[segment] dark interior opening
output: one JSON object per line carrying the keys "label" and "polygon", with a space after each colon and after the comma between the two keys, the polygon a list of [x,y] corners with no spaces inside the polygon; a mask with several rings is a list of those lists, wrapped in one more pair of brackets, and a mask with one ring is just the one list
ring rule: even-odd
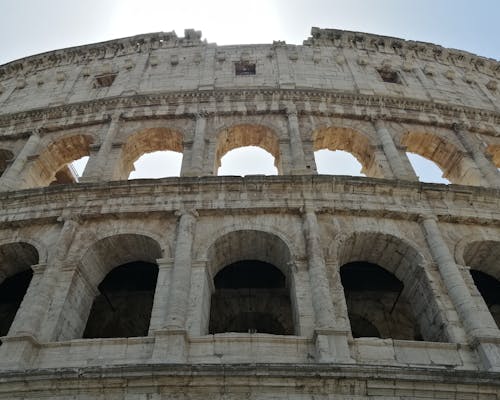
{"label": "dark interior opening", "polygon": [[379,74],[383,81],[389,83],[402,84],[401,80],[397,71],[392,70],[383,68],[384,69],[381,69],[377,70]]}
{"label": "dark interior opening", "polygon": [[498,327],[500,327],[500,281],[490,275],[478,270],[471,269],[470,272],[476,286],[483,298]]}
{"label": "dark interior opening", "polygon": [[9,330],[28,288],[33,274],[31,268],[5,279],[0,286],[0,336],[4,336],[7,335]]}
{"label": "dark interior opening", "polygon": [[255,75],[256,73],[256,65],[255,63],[245,62],[236,62],[235,65],[235,74],[239,76],[250,75]]}
{"label": "dark interior opening", "polygon": [[366,262],[350,262],[341,267],[340,272],[341,279],[345,294],[353,337],[371,337],[390,338],[402,340],[422,340],[422,336],[409,303],[402,294],[404,287],[403,283],[392,274],[383,268],[375,264]]}
{"label": "dark interior opening", "polygon": [[115,268],[108,274],[98,287],[100,293],[94,300],[83,336],[85,338],[137,337],[142,336],[147,336],[148,332],[158,272],[158,265],[145,262],[132,262]]}
{"label": "dark interior opening", "polygon": [[214,279],[215,291],[212,296],[211,303],[209,333],[213,334],[227,332],[254,333],[265,333],[283,335],[293,335],[294,329],[290,298],[286,284],[286,278],[280,270],[271,264],[253,260],[246,260],[231,264],[220,271]]}

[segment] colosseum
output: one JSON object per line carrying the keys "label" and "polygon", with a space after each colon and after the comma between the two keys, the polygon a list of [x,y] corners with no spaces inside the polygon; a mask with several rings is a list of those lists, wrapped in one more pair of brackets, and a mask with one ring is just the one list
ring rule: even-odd
{"label": "colosseum", "polygon": [[[275,40],[272,44],[219,46],[202,39],[200,31],[186,30],[183,37],[162,32],[53,51],[0,65],[0,336],[0,400],[60,400],[271,399],[275,400],[450,399],[500,400],[500,61],[433,44],[349,31],[315,28],[301,46]],[[259,147],[273,156],[277,175],[217,176],[223,155],[247,145]],[[183,155],[178,176],[155,179],[129,179],[135,161],[145,154],[169,150]],[[318,174],[315,152],[324,150],[349,152],[361,165],[364,176]],[[417,154],[437,164],[450,185],[420,182],[407,153]],[[80,177],[71,163],[84,157],[89,159]]]}

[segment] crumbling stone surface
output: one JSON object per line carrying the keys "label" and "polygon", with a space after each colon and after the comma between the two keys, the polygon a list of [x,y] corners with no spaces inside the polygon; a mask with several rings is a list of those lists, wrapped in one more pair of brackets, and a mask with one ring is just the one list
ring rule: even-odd
{"label": "crumbling stone surface", "polygon": [[[144,35],[32,56],[0,66],[0,284],[1,309],[11,311],[0,346],[0,399],[233,399],[405,399],[412,398],[500,399],[500,351],[499,308],[489,286],[483,288],[474,270],[500,282],[500,94],[497,88],[499,62],[435,45],[361,33],[315,28],[303,45],[273,44],[220,46],[201,40],[201,31],[187,30],[183,38],[173,32]],[[216,177],[221,157],[241,146],[260,146],[274,157],[279,176]],[[127,181],[135,161],[144,153],[163,150],[182,153],[181,177]],[[314,152],[323,149],[348,151],[358,159],[366,177],[317,175]],[[232,264],[250,261],[272,266],[282,279],[257,286],[253,276],[235,286],[220,286],[216,277]],[[415,152],[435,162],[452,185],[420,183],[405,152]],[[346,285],[342,269],[352,263],[371,264],[398,282],[397,289],[361,272]],[[117,280],[107,289],[103,281],[131,263],[151,266],[155,273],[146,286],[140,284],[147,273]],[[14,298],[7,283],[29,273],[27,292]],[[77,179],[68,165],[82,156],[90,156],[82,177]]]}

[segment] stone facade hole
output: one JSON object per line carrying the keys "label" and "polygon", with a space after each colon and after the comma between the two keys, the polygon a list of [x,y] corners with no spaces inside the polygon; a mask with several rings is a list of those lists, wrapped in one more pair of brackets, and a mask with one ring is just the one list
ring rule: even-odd
{"label": "stone facade hole", "polygon": [[[322,173],[342,175],[357,175],[382,178],[383,173],[374,156],[373,146],[365,136],[353,129],[340,127],[323,127],[313,132],[313,137],[315,156],[318,173]],[[352,169],[346,171],[341,168],[345,165],[346,160],[356,169],[360,163],[360,171]],[[335,153],[334,157],[332,155],[325,157],[326,149]],[[346,153],[352,155],[359,164],[353,163],[351,157],[346,157]]]}
{"label": "stone facade hole", "polygon": [[8,150],[4,149],[0,149],[0,177],[8,167],[8,162],[12,160],[14,156],[12,152]]}
{"label": "stone facade hole", "polygon": [[500,330],[500,242],[494,241],[479,241],[468,244],[464,251],[464,262],[471,268],[470,273],[476,287],[493,318]]}
{"label": "stone facade hole", "polygon": [[365,262],[352,262],[342,266],[340,270],[341,279],[345,294],[353,337],[368,337],[372,336],[405,340],[421,340],[419,329],[407,300],[401,297],[404,286],[402,282],[389,272],[377,265]]}
{"label": "stone facade hole", "polygon": [[[222,131],[218,134],[215,162],[214,173],[217,174],[222,164],[222,158],[228,153],[236,149],[252,147],[258,147],[274,157],[274,165],[278,174],[282,174],[281,157],[279,146],[279,142],[277,134],[269,128],[262,125],[250,124],[242,124],[233,126]],[[255,152],[251,153],[246,148],[249,159],[241,160],[237,163],[239,167],[238,173],[232,173],[232,170],[227,172],[223,170],[222,174],[234,174],[241,175],[259,173],[260,170],[252,169],[251,165],[264,162],[268,164],[270,160],[264,153]],[[262,171],[269,171],[269,174],[274,174],[270,166],[265,165],[268,167]],[[252,159],[252,155],[257,156]],[[264,157],[256,158],[263,155]]]}
{"label": "stone facade hole", "polygon": [[81,261],[81,267],[98,294],[93,298],[80,298],[74,301],[80,305],[80,309],[75,311],[82,315],[88,315],[85,326],[80,328],[84,338],[101,338],[147,336],[149,325],[158,272],[156,260],[162,256],[162,252],[157,242],[147,236],[135,234],[118,234],[101,239],[88,249]]}
{"label": "stone facade hole", "polygon": [[210,271],[215,274],[214,283],[215,290],[212,294],[210,304],[210,318],[208,330],[210,334],[230,332],[251,333],[263,333],[279,335],[293,335],[295,331],[295,325],[291,292],[289,271],[290,253],[285,243],[276,236],[265,232],[249,230],[232,232],[218,239],[211,248],[210,255]]}
{"label": "stone facade hole", "polygon": [[137,337],[142,335],[147,337],[158,271],[158,266],[152,263],[140,262],[132,262],[114,268],[98,286],[99,294],[94,300],[83,336],[85,338]]}
{"label": "stone facade hole", "polygon": [[442,177],[455,184],[472,185],[480,185],[482,182],[482,178],[473,161],[469,158],[453,144],[433,134],[418,132],[407,132],[401,140],[401,144],[406,147],[408,152],[417,154],[433,162],[440,168],[443,173]]}
{"label": "stone facade hole", "polygon": [[1,282],[0,287],[0,336],[7,335],[13,321],[30,284],[32,277],[32,271],[31,266],[38,263],[38,253],[36,249],[28,243],[19,242],[0,246],[0,278]]}
{"label": "stone facade hole", "polygon": [[500,168],[500,145],[489,145],[486,150],[495,165],[499,170]]}
{"label": "stone facade hole", "polygon": [[26,187],[36,187],[47,186],[51,184],[63,184],[74,183],[78,181],[78,175],[70,163],[89,155],[89,148],[93,140],[91,136],[85,135],[74,135],[62,138],[48,145],[31,164],[26,179]]}
{"label": "stone facade hole", "polygon": [[[175,130],[167,128],[151,128],[133,134],[127,140],[122,149],[121,155],[121,159],[115,178],[119,180],[141,178],[157,178],[171,176],[180,176],[183,148],[183,135],[179,132]],[[137,174],[133,173],[137,166]]]}
{"label": "stone facade hole", "polygon": [[421,340],[443,342],[449,340],[439,307],[434,295],[434,291],[425,273],[422,256],[411,246],[402,240],[392,235],[373,232],[356,232],[344,241],[339,251],[340,273],[346,299],[353,336],[373,336],[378,332],[379,337],[407,340]]}

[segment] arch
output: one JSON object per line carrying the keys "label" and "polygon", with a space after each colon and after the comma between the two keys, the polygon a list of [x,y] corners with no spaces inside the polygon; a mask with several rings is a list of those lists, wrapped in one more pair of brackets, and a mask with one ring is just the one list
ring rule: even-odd
{"label": "arch", "polygon": [[214,285],[215,289],[211,296],[209,328],[209,333],[220,333],[232,331],[243,332],[256,332],[276,334],[294,334],[295,327],[290,290],[291,270],[290,272],[291,254],[285,242],[275,235],[264,231],[248,230],[234,230],[217,238],[210,247],[208,253],[208,267],[211,274],[214,278]]}
{"label": "arch", "polygon": [[141,336],[147,336],[149,327],[158,273],[158,267],[155,263],[139,262],[132,262],[113,268],[98,286],[100,294],[94,299],[83,335],[84,338],[136,337]]}
{"label": "arch", "polygon": [[367,176],[372,177],[383,178],[383,172],[375,160],[374,151],[374,146],[370,139],[365,135],[354,129],[343,127],[330,126],[318,128],[312,133],[313,145],[314,151],[325,149],[333,151],[339,150],[348,152],[354,156],[362,166],[361,172]]}
{"label": "arch", "polygon": [[408,152],[417,154],[434,162],[440,168],[443,173],[443,177],[455,184],[474,185],[480,185],[482,182],[482,178],[474,163],[466,154],[454,144],[435,134],[424,132],[415,132],[411,131],[404,134],[401,140],[401,145],[405,146]]}
{"label": "arch", "polygon": [[500,169],[500,144],[496,145],[492,145],[489,145],[486,150],[489,155],[490,155],[493,162],[495,166],[499,169]]}
{"label": "arch", "polygon": [[498,280],[500,280],[500,240],[481,240],[479,241],[474,241],[470,242],[464,246],[463,255],[463,260],[465,264],[471,268],[485,273],[493,277]]}
{"label": "arch", "polygon": [[[421,253],[407,241],[387,233],[364,231],[353,233],[343,240],[339,249],[339,263],[342,272],[343,266],[355,263],[361,271],[368,271],[357,275],[368,276],[369,272],[379,268],[391,274],[401,282],[403,286],[398,294],[384,292],[385,304],[381,304],[385,307],[377,311],[378,315],[384,314],[385,320],[392,324],[393,328],[382,329],[381,325],[369,320],[382,334],[398,330],[393,327],[404,320],[407,325],[407,335],[403,338],[413,340],[422,336],[424,340],[435,341],[447,341],[448,337],[444,329],[445,325],[441,319],[439,308],[434,295],[434,291],[426,275],[423,267],[425,260]],[[355,307],[351,307],[352,312],[366,318],[370,316],[366,309],[377,302],[376,297],[371,295],[372,289],[367,291],[370,301],[366,301],[365,296],[356,294],[362,290],[347,288],[345,292],[347,298],[353,293]],[[393,302],[388,308],[389,296]],[[367,277],[369,283],[376,278]],[[390,314],[397,309],[397,315]],[[363,315],[360,310],[365,310]],[[375,292],[381,288],[377,287]]]}
{"label": "arch", "polygon": [[158,127],[154,128],[150,128],[136,132],[129,136],[122,148],[120,161],[116,173],[117,179],[127,179],[134,168],[134,162],[144,154],[159,151],[171,151],[183,153],[183,134],[177,130],[165,127]]}
{"label": "arch", "polygon": [[156,260],[162,256],[160,245],[150,237],[136,234],[117,234],[100,239],[90,246],[81,259],[80,266],[85,276],[98,294],[92,299],[88,298],[78,302],[81,310],[76,310],[82,315],[89,315],[79,328],[85,338],[108,337],[122,337],[143,336],[147,335],[158,271]]}
{"label": "arch", "polygon": [[26,187],[34,187],[47,186],[53,182],[62,183],[72,183],[77,181],[76,175],[68,164],[85,156],[89,156],[90,146],[94,140],[92,136],[83,134],[77,134],[60,138],[48,144],[35,160],[29,170],[26,182]]}
{"label": "arch", "polygon": [[474,284],[481,295],[498,328],[500,329],[500,280],[484,272],[472,268],[470,271]]}
{"label": "arch", "polygon": [[118,266],[138,261],[150,263],[156,263],[156,260],[162,257],[162,251],[158,242],[149,236],[139,234],[123,233],[104,237],[95,242],[89,247],[80,260],[81,267],[85,272],[91,283],[96,287],[107,274],[114,268]]}
{"label": "arch", "polygon": [[14,157],[13,153],[10,151],[6,149],[0,149],[0,176],[2,175],[7,168],[9,163]]}
{"label": "arch", "polygon": [[33,273],[31,267],[39,263],[38,251],[31,245],[25,242],[15,242],[1,245],[0,246],[0,336],[7,335],[19,309],[30,284]]}
{"label": "arch", "polygon": [[241,147],[254,146],[262,148],[274,157],[274,164],[277,169],[279,174],[283,173],[281,162],[281,156],[279,144],[279,137],[274,130],[266,126],[258,124],[238,124],[224,129],[219,132],[217,136],[217,140],[215,158],[214,174],[216,174],[218,169],[221,165],[221,158],[230,151]]}

